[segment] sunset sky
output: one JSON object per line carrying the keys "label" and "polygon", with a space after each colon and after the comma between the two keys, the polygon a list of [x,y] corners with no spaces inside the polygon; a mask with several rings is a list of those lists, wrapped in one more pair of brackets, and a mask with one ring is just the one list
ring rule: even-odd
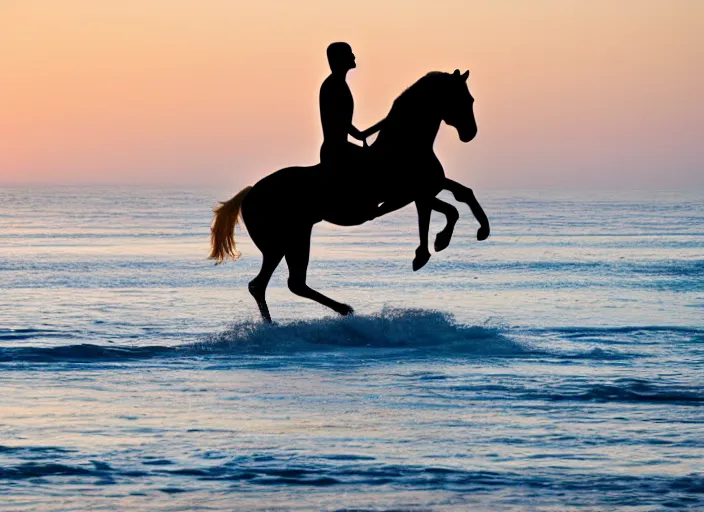
{"label": "sunset sky", "polygon": [[88,0],[0,0],[0,184],[33,183],[137,183],[234,187],[253,182],[279,167],[316,164],[322,136],[318,108],[318,88],[328,72],[324,48],[334,40],[350,42],[359,64],[348,79],[355,98],[355,125],[362,130],[385,116],[396,95],[429,70],[469,69],[479,133],[473,142],[462,144],[453,129],[443,125],[435,147],[448,175],[476,187],[704,187],[704,0],[538,0],[524,1],[480,0],[357,0],[349,3],[327,0],[122,0],[115,2]]}

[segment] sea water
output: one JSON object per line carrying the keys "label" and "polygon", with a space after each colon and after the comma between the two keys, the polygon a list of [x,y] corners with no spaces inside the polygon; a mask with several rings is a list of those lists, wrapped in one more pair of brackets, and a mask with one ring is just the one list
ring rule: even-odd
{"label": "sea water", "polygon": [[[267,296],[275,325],[263,325],[246,286],[258,271],[261,256],[240,227],[237,234],[242,260],[216,267],[207,258],[211,207],[238,191],[102,187],[0,188],[0,508],[11,510],[318,510],[333,511],[704,510],[704,192],[476,191],[492,223],[492,237],[481,243],[475,237],[477,225],[464,205],[451,245],[416,274],[410,269],[418,234],[413,207],[355,228],[342,228],[321,223],[314,228],[308,284],[357,310],[347,319],[287,291],[285,263],[274,273]],[[431,237],[445,225],[441,215],[433,214]]]}

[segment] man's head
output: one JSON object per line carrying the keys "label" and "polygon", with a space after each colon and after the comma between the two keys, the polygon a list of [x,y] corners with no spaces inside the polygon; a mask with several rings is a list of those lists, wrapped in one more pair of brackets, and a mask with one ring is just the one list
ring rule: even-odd
{"label": "man's head", "polygon": [[356,67],[355,57],[349,44],[342,42],[334,42],[327,47],[327,56],[330,67],[333,72],[345,72]]}

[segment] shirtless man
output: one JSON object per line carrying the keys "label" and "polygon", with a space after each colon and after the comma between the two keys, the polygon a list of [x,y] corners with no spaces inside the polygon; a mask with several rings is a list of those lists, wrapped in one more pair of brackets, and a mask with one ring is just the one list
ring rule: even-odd
{"label": "shirtless man", "polygon": [[349,44],[342,42],[336,42],[329,45],[327,49],[327,55],[331,73],[325,80],[321,86],[319,99],[321,120],[323,129],[324,139],[320,153],[321,163],[338,178],[344,179],[347,170],[353,169],[362,162],[365,149],[348,141],[348,134],[358,140],[362,141],[366,148],[366,138],[375,133],[382,127],[383,121],[362,132],[352,124],[354,105],[352,94],[346,82],[347,71],[356,67],[355,57]]}

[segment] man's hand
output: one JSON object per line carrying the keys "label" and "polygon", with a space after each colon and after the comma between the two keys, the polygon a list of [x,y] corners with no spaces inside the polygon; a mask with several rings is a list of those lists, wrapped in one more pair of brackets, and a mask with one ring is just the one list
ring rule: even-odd
{"label": "man's hand", "polygon": [[377,123],[373,126],[361,132],[360,135],[365,139],[370,136],[378,132],[382,128],[385,123],[385,118]]}

